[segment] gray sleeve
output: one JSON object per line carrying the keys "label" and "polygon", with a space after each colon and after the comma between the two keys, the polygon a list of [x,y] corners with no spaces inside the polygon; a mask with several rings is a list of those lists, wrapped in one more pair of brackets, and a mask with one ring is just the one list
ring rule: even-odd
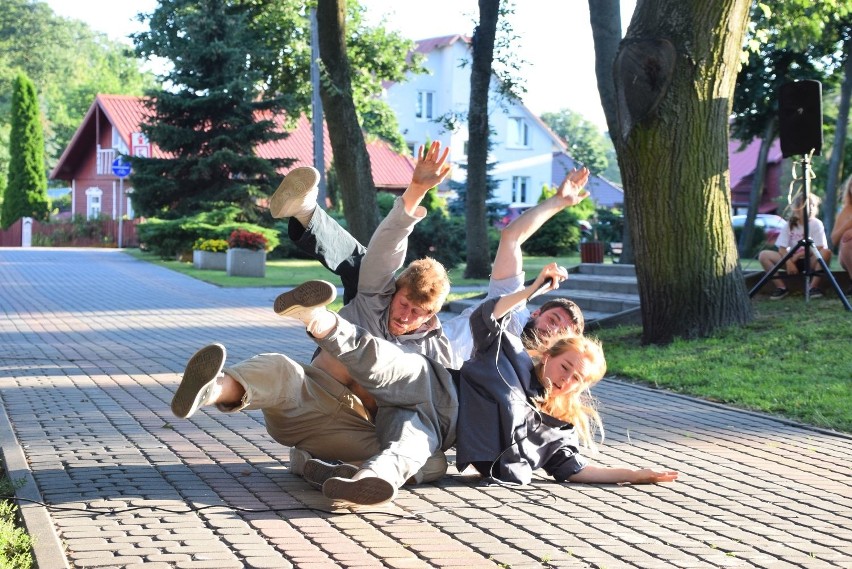
{"label": "gray sleeve", "polygon": [[391,210],[375,231],[367,247],[367,251],[362,260],[358,288],[358,294],[392,294],[394,290],[394,275],[403,265],[407,251],[408,238],[414,227],[422,218],[409,215],[405,211],[401,198],[397,198]]}

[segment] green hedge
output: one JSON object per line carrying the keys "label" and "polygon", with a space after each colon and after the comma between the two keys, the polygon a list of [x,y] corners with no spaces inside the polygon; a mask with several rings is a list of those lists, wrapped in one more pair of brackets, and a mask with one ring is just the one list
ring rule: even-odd
{"label": "green hedge", "polygon": [[137,226],[137,233],[140,243],[140,248],[151,252],[163,259],[174,259],[189,254],[197,240],[220,239],[227,240],[233,230],[240,229],[263,234],[267,241],[267,250],[272,250],[280,244],[279,229],[262,227],[258,225],[237,221],[239,214],[238,208],[226,208],[216,212],[205,212],[189,217],[172,220],[164,220],[153,218]]}

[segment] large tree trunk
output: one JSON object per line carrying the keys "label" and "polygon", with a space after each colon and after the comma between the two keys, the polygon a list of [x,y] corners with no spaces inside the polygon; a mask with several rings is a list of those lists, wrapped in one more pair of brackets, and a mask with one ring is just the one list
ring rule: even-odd
{"label": "large tree trunk", "polygon": [[728,121],[743,39],[749,16],[750,0],[646,0],[639,3],[614,64],[620,136],[617,145],[625,188],[630,197],[627,204],[635,255],[643,324],[643,342],[665,344],[676,338],[704,337],[725,326],[750,322],[752,316],[751,305],[741,273],[730,220],[730,198],[727,149]]}
{"label": "large tree trunk", "polygon": [[319,0],[317,5],[320,57],[324,70],[322,81],[321,97],[329,132],[330,141],[334,157],[334,163],[349,231],[354,237],[363,243],[368,242],[379,222],[379,213],[369,157],[361,128],[359,124],[352,96],[350,69],[346,49],[345,30],[346,0]]}
{"label": "large tree trunk", "polygon": [[[617,103],[613,71],[614,62],[622,36],[620,8],[620,0],[588,0],[595,55],[595,69],[597,85],[610,137],[615,146],[620,135],[617,117]],[[625,214],[622,240],[623,244],[622,253],[619,257],[619,263],[631,264],[635,260],[630,235],[630,223],[626,205],[629,198],[625,189]]]}
{"label": "large tree trunk", "polygon": [[488,142],[489,138],[488,109],[489,88],[492,75],[492,64],[497,22],[499,15],[499,0],[479,0],[479,22],[474,32],[472,49],[471,87],[468,118],[469,138],[466,201],[467,263],[464,275],[467,278],[487,278],[490,273],[490,253],[488,243],[486,202],[488,193],[487,178]]}
{"label": "large tree trunk", "polygon": [[764,191],[768,158],[769,151],[775,138],[777,121],[772,118],[766,126],[760,145],[757,162],[750,192],[746,221],[740,239],[739,248],[740,256],[746,255],[751,248],[753,241],[755,220]]}
{"label": "large tree trunk", "polygon": [[[837,189],[839,185],[845,150],[845,144],[850,107],[850,97],[852,97],[852,40],[846,40],[844,44],[845,61],[844,66],[844,77],[841,88],[841,92],[833,146],[828,167],[828,177],[823,208],[824,223],[826,234],[830,235],[836,215]],[[832,243],[833,248],[839,244]]]}
{"label": "large tree trunk", "polygon": [[611,138],[616,139],[619,135],[619,129],[617,117],[617,104],[615,88],[613,77],[613,65],[622,36],[622,30],[620,12],[620,0],[588,0],[595,55],[595,71],[598,90],[608,129]]}

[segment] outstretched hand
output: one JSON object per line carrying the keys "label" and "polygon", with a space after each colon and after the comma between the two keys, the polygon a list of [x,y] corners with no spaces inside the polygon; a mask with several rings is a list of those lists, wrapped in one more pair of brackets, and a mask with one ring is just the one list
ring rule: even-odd
{"label": "outstretched hand", "polygon": [[675,481],[678,477],[678,472],[669,470],[663,471],[656,471],[652,469],[641,469],[635,471],[632,478],[629,482],[625,482],[622,484],[649,484]]}
{"label": "outstretched hand", "polygon": [[564,201],[565,206],[572,206],[579,203],[590,195],[584,188],[588,180],[590,174],[586,166],[579,169],[572,169],[566,176],[560,185],[555,195]]}
{"label": "outstretched hand", "polygon": [[447,160],[449,152],[449,147],[445,148],[441,151],[441,144],[437,141],[433,141],[428,149],[424,153],[424,147],[420,145],[417,155],[417,162],[412,177],[411,185],[421,187],[427,190],[441,183],[450,172],[451,167]]}

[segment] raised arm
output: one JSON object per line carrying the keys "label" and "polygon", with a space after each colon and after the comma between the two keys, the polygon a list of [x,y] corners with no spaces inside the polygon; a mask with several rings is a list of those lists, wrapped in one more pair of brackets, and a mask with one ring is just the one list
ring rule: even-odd
{"label": "raised arm", "polygon": [[425,153],[422,145],[419,149],[417,161],[410,184],[402,195],[405,210],[409,215],[421,217],[425,215],[425,209],[419,205],[428,190],[442,182],[452,169],[447,161],[450,147],[444,148],[442,153],[440,141],[433,141]]}
{"label": "raised arm", "polygon": [[434,142],[425,154],[420,150],[411,183],[373,234],[361,263],[358,286],[358,294],[393,293],[394,274],[403,266],[407,250],[408,238],[414,227],[425,215],[425,208],[418,205],[429,189],[443,180],[449,172],[449,166],[446,162],[448,150],[440,151],[440,143]]}
{"label": "raised arm", "polygon": [[669,470],[659,471],[648,469],[613,468],[588,465],[579,472],[568,478],[569,482],[599,484],[648,484],[675,481],[678,477],[678,472]]}
{"label": "raised arm", "polygon": [[554,195],[526,211],[511,223],[503,229],[492,269],[492,279],[497,280],[514,276],[522,271],[522,257],[521,246],[531,236],[546,222],[563,209],[577,204],[590,195],[587,191],[583,189],[589,178],[589,170],[584,167],[578,170],[574,169],[568,173]]}
{"label": "raised arm", "polygon": [[563,280],[567,279],[567,270],[563,267],[559,266],[555,263],[551,263],[544,267],[533,283],[527,287],[516,292],[501,297],[496,303],[493,310],[493,317],[498,320],[507,314],[516,307],[528,300],[532,294],[542,287],[544,292],[555,290]]}

